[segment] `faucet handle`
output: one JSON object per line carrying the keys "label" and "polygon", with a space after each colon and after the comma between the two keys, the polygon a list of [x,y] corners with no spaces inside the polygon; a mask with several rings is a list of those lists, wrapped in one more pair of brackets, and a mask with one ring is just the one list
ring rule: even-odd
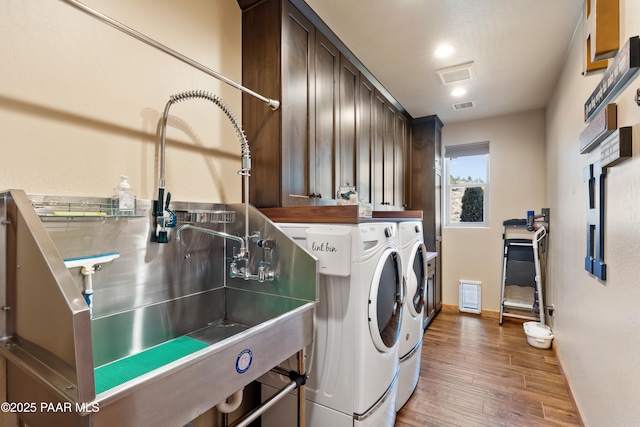
{"label": "faucet handle", "polygon": [[268,267],[270,263],[261,261],[258,270],[257,278],[258,282],[262,283],[266,281],[274,281],[276,277],[275,273],[272,271],[268,269]]}

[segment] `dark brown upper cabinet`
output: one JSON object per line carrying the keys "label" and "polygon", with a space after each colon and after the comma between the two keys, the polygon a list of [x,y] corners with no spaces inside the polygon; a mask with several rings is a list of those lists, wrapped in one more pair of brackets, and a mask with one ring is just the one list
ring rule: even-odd
{"label": "dark brown upper cabinet", "polygon": [[407,117],[399,113],[396,116],[394,144],[394,206],[403,208],[407,207],[407,202],[408,198],[407,194],[409,186],[408,184],[410,179],[409,170],[409,141],[410,137]]}
{"label": "dark brown upper cabinet", "polygon": [[338,187],[337,167],[338,151],[339,93],[340,53],[322,34],[316,31],[315,68],[315,138],[310,142],[315,151],[315,162],[312,166],[315,179],[312,191],[316,198],[333,199]]}
{"label": "dark brown upper cabinet", "polygon": [[403,207],[405,203],[406,176],[403,171],[407,140],[407,116],[397,110],[396,106],[377,89],[375,85],[351,59],[350,52],[344,53],[297,8],[288,0],[238,0],[243,12],[243,85],[265,96],[280,100],[281,106],[276,112],[250,95],[243,94],[243,126],[251,148],[252,166],[249,194],[251,203],[258,207],[269,207],[332,203],[339,186],[345,184],[356,185],[360,199],[386,209]]}
{"label": "dark brown upper cabinet", "polygon": [[286,0],[267,0],[247,7],[243,12],[243,84],[258,92],[280,100],[280,109],[273,111],[251,96],[243,94],[243,126],[251,147],[252,171],[250,201],[258,207],[287,206],[312,203],[315,198],[333,196],[336,179],[335,164],[337,138],[335,109],[338,95],[337,85],[340,56],[336,48],[320,34],[306,17]]}
{"label": "dark brown upper cabinet", "polygon": [[341,53],[340,62],[339,89],[339,121],[338,125],[339,131],[339,155],[336,160],[338,175],[338,185],[348,184],[356,186],[359,191],[357,173],[358,175],[357,145],[358,147],[357,131],[358,109],[358,93],[360,82],[360,75],[358,69]]}
{"label": "dark brown upper cabinet", "polygon": [[359,197],[366,203],[372,203],[374,198],[373,189],[373,150],[375,134],[374,125],[374,105],[375,89],[373,85],[364,75],[360,74],[357,91],[356,122],[356,185]]}
{"label": "dark brown upper cabinet", "polygon": [[407,118],[394,107],[392,103],[376,90],[374,95],[373,106],[372,126],[374,135],[372,144],[373,202],[374,210],[397,210],[406,207],[406,201],[407,175],[405,171],[408,137]]}
{"label": "dark brown upper cabinet", "polygon": [[387,101],[377,90],[374,92],[373,109],[373,119],[372,128],[373,132],[372,157],[373,201],[374,209],[382,209],[386,203],[384,199],[384,121]]}
{"label": "dark brown upper cabinet", "polygon": [[413,119],[412,126],[411,153],[410,170],[412,182],[410,209],[423,210],[424,236],[425,245],[428,251],[437,251],[436,244],[440,241],[441,233],[441,208],[442,168],[441,137],[443,124],[436,115]]}
{"label": "dark brown upper cabinet", "polygon": [[383,146],[383,168],[382,172],[383,178],[383,184],[382,205],[387,207],[391,206],[395,206],[394,190],[395,168],[395,132],[396,110],[388,101],[385,106],[384,113],[382,120]]}

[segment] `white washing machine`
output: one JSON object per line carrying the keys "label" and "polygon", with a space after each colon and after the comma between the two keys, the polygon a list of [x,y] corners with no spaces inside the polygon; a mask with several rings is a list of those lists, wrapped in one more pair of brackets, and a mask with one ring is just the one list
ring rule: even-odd
{"label": "white washing machine", "polygon": [[419,380],[425,307],[427,279],[427,250],[423,242],[422,221],[403,221],[398,223],[398,243],[400,248],[405,282],[405,294],[399,343],[399,373],[398,390],[396,400],[396,410],[400,410],[408,400],[414,391]]}
{"label": "white washing machine", "polygon": [[[398,340],[402,315],[402,268],[399,249],[396,243],[397,226],[393,223],[363,223],[355,225],[278,224],[285,233],[316,256],[319,260],[320,281],[319,286],[319,302],[316,309],[314,343],[307,350],[307,371],[309,378],[305,386],[306,400],[306,427],[393,427],[395,420],[395,402],[399,373]],[[262,427],[287,427],[296,425],[296,398],[291,395],[262,415]],[[261,378],[263,399],[267,399],[289,380],[269,372]],[[292,358],[281,367],[295,371],[297,362]]]}

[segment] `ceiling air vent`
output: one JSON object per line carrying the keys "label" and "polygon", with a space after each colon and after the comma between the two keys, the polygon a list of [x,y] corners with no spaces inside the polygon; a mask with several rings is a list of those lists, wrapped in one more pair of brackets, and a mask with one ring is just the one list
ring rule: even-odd
{"label": "ceiling air vent", "polygon": [[476,107],[474,101],[468,101],[466,102],[459,103],[455,104],[452,104],[453,108],[454,111],[458,111],[468,109]]}
{"label": "ceiling air vent", "polygon": [[455,83],[472,79],[476,77],[474,61],[454,66],[434,71],[439,77],[441,84],[445,85]]}

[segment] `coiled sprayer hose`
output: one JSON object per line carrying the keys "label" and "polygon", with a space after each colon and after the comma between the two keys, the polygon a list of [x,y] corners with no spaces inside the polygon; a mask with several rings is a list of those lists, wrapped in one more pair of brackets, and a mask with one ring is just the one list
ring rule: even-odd
{"label": "coiled sprayer hose", "polygon": [[[249,234],[248,229],[249,204],[248,199],[249,195],[248,180],[251,168],[251,162],[249,145],[241,125],[235,115],[226,103],[217,96],[203,90],[191,90],[170,96],[163,113],[161,131],[160,175],[159,182],[158,210],[162,209],[164,196],[165,180],[165,159],[166,137],[166,127],[170,108],[172,104],[186,100],[193,99],[204,99],[212,102],[221,109],[233,125],[240,141],[241,145],[242,167],[237,173],[243,177],[244,181],[245,205],[245,239],[248,239]],[[159,216],[162,214],[159,210],[156,214]]]}

